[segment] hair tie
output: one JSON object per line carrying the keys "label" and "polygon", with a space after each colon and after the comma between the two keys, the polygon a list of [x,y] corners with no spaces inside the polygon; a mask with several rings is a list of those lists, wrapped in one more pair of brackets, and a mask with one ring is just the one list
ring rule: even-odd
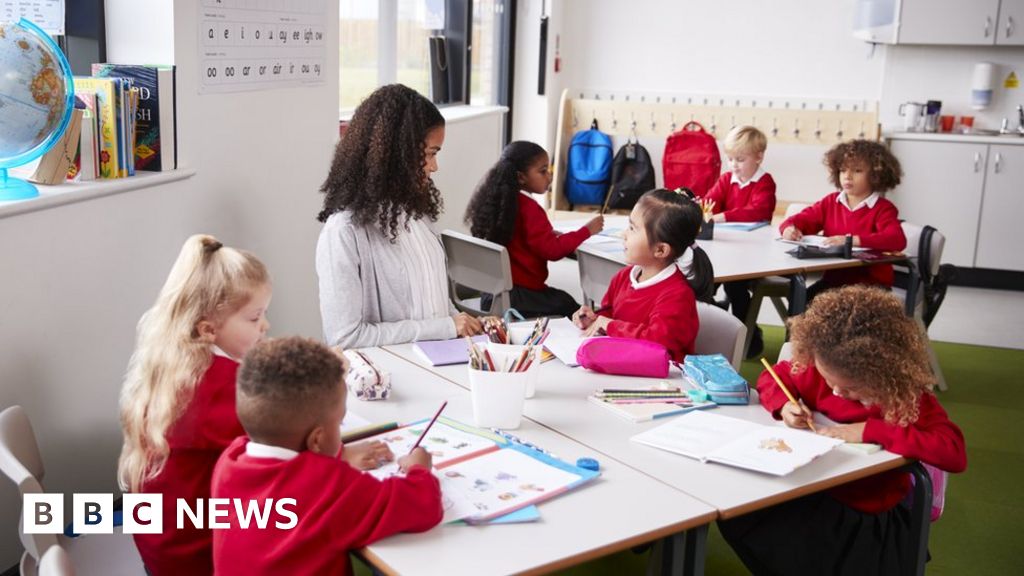
{"label": "hair tie", "polygon": [[209,254],[214,253],[224,246],[220,241],[212,238],[208,238],[203,240],[203,247],[204,253]]}

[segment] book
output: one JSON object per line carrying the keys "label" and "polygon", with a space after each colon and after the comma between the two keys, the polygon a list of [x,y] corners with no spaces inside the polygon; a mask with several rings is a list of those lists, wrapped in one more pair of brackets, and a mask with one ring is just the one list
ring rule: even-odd
{"label": "book", "polygon": [[632,437],[632,441],[693,458],[706,462],[711,461],[782,477],[842,444],[841,440],[818,435],[808,431],[792,429],[781,425],[767,426],[739,419],[701,411],[694,411]]}
{"label": "book", "polygon": [[691,411],[715,407],[715,403],[709,400],[699,401],[694,401],[684,404],[667,403],[663,402],[615,403],[592,395],[588,397],[588,401],[604,408],[620,417],[635,423],[639,423],[686,413]]}
{"label": "book", "polygon": [[[464,338],[457,338],[449,340],[421,341],[413,343],[413,349],[415,353],[432,366],[440,366],[458,364],[467,364],[469,360],[468,344]],[[488,336],[480,335],[472,338],[475,343],[482,344],[488,342]]]}
{"label": "book", "polygon": [[116,77],[124,79],[130,88],[137,88],[137,103],[131,116],[135,118],[134,143],[130,148],[133,152],[133,170],[156,171],[172,170],[176,168],[176,123],[175,66],[121,65],[104,63],[92,65],[92,74],[97,77]]}
{"label": "book", "polygon": [[[445,523],[461,520],[470,524],[488,523],[581,486],[597,478],[601,474],[562,461],[536,447],[481,429],[440,416],[419,445],[432,454],[435,475],[441,484]],[[378,440],[387,444],[397,459],[369,473],[380,479],[401,475],[397,462],[398,457],[408,453],[430,419],[424,419],[366,440]]]}
{"label": "book", "polygon": [[47,185],[56,185],[64,183],[67,179],[69,172],[74,170],[74,158],[79,144],[80,132],[84,110],[75,107],[72,111],[71,118],[62,135],[42,157],[35,171],[29,179],[32,182]]}
{"label": "book", "polygon": [[99,160],[100,169],[99,178],[109,179],[120,178],[121,168],[118,151],[119,132],[117,123],[116,100],[116,82],[109,78],[94,78],[74,77],[74,85],[76,93],[87,92],[95,95],[96,107],[96,112],[98,120]]}
{"label": "book", "polygon": [[548,323],[549,336],[544,340],[543,347],[568,366],[573,367],[578,366],[576,359],[578,349],[587,338],[583,336],[584,331],[577,328],[569,318],[557,318]]}
{"label": "book", "polygon": [[714,227],[724,229],[746,231],[752,231],[769,225],[769,221],[743,222],[726,222],[716,222]]}
{"label": "book", "polygon": [[85,92],[76,95],[77,99],[83,103],[83,115],[81,127],[78,154],[76,161],[76,173],[74,177],[80,181],[88,181],[95,180],[99,173],[99,152],[95,94]]}

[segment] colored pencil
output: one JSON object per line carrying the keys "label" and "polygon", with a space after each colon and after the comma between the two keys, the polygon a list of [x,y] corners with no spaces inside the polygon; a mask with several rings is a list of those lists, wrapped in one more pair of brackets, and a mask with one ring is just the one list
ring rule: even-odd
{"label": "colored pencil", "polygon": [[[765,358],[761,357],[761,361],[772,377],[790,401],[800,409],[804,409],[788,389]],[[813,415],[810,416],[812,417],[808,419],[808,425],[812,432],[816,432],[813,422]]]}
{"label": "colored pencil", "polygon": [[447,406],[447,401],[444,401],[428,424],[424,429],[413,446],[410,450],[410,454],[418,447],[443,410]]}

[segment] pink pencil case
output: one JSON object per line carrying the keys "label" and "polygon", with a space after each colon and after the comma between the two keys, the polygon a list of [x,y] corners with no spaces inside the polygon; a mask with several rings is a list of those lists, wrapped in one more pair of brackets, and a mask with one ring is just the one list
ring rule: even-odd
{"label": "pink pencil case", "polygon": [[664,346],[650,341],[626,338],[607,337],[586,340],[577,350],[577,362],[586,369],[601,373],[616,375],[664,378],[668,376],[670,359],[668,351]]}

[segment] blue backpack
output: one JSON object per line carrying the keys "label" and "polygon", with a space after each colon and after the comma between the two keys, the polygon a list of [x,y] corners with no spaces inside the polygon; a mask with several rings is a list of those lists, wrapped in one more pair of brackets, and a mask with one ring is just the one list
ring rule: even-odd
{"label": "blue backpack", "polygon": [[578,132],[572,138],[568,152],[568,163],[565,194],[569,203],[573,205],[603,205],[610,184],[613,158],[611,140],[608,135],[598,130],[597,120],[593,121],[591,129]]}

